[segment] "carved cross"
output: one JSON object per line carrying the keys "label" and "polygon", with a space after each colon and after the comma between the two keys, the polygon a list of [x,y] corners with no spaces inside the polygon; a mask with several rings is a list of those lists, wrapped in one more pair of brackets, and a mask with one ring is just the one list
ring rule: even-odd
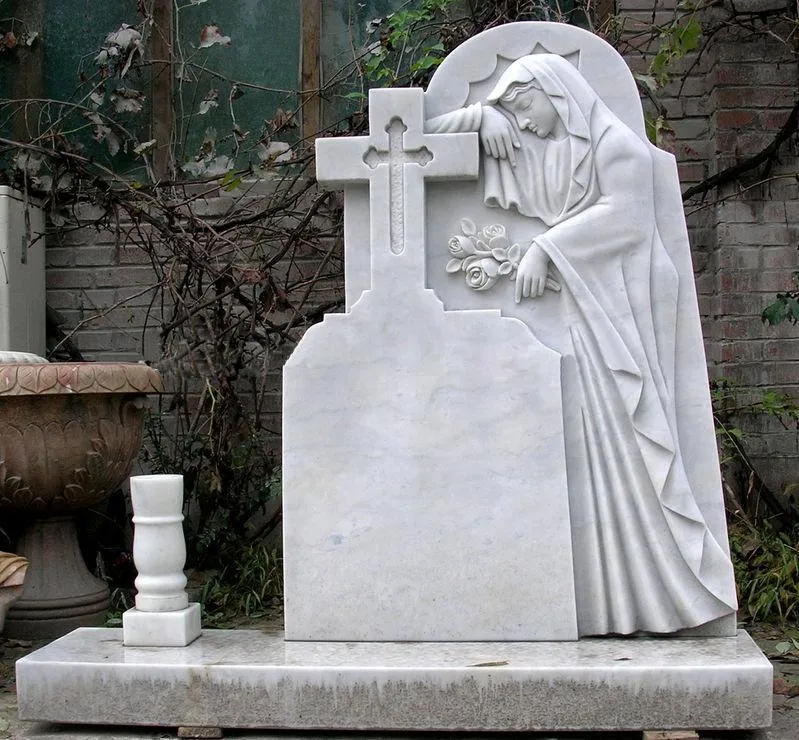
{"label": "carved cross", "polygon": [[369,183],[369,206],[372,287],[417,285],[425,287],[425,205],[424,186],[426,180],[452,180],[475,179],[478,174],[479,162],[477,134],[424,134],[423,91],[417,88],[371,90],[369,98],[370,136],[316,139],[317,180],[324,186],[343,187],[363,183]]}
{"label": "carved cross", "polygon": [[403,137],[407,128],[400,118],[393,118],[387,130],[389,142],[388,151],[379,151],[373,146],[369,148],[363,158],[365,163],[373,170],[380,164],[389,164],[390,236],[390,249],[395,254],[400,254],[404,248],[404,199],[402,195],[404,191],[404,164],[415,163],[424,167],[432,161],[433,155],[427,147],[411,150],[403,149]]}

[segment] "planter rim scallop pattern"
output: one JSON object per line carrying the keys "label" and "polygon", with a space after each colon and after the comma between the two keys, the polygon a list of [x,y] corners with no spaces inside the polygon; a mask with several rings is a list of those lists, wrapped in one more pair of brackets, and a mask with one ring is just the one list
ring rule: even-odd
{"label": "planter rim scallop pattern", "polygon": [[136,394],[163,393],[163,384],[157,371],[144,364],[74,362],[62,363],[46,363],[0,364],[0,396],[18,396],[31,395],[131,393]]}
{"label": "planter rim scallop pattern", "polygon": [[36,363],[32,364],[0,364],[0,511],[28,517],[50,516],[92,506],[105,499],[128,476],[140,444],[145,394],[163,392],[163,386],[158,372],[144,364],[106,363]]}

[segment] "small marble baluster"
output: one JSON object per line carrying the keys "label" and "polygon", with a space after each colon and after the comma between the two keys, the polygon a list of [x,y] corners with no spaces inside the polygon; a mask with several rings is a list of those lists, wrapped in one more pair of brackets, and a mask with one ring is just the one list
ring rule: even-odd
{"label": "small marble baluster", "polygon": [[185,540],[182,527],[183,480],[181,475],[148,475],[131,477],[131,498],[133,507],[134,537],[133,555],[138,574],[135,583],[138,592],[135,599],[136,607],[123,613],[123,636],[125,646],[185,646],[201,635],[200,608],[198,603],[189,604],[185,589],[186,579],[183,569],[186,557]]}
{"label": "small marble baluster", "polygon": [[183,482],[181,475],[156,475],[131,477],[131,496],[134,514],[133,521],[135,528],[133,555],[138,574],[135,583],[138,592],[135,598],[136,609],[145,612],[164,612],[181,610],[188,606],[188,598],[185,589],[187,581],[183,571],[186,558],[185,540],[182,528]]}

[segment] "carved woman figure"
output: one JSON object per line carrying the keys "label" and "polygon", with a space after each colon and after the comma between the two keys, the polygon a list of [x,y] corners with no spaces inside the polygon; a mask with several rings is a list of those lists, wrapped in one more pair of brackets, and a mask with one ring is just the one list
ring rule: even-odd
{"label": "carved woman figure", "polygon": [[570,451],[569,488],[579,633],[583,635],[644,631],[664,633],[703,624],[732,612],[736,606],[729,556],[707,527],[683,465],[681,447],[691,442],[679,438],[675,402],[675,336],[677,325],[678,275],[659,234],[654,196],[653,163],[647,145],[606,107],[579,72],[564,58],[549,53],[521,57],[504,72],[486,101],[428,120],[427,131],[479,131],[483,149],[484,198],[486,205],[509,209],[542,222],[548,229],[532,239],[518,266],[515,300],[543,295],[548,270],[554,268],[562,288],[560,299],[572,356],[572,380],[564,386],[564,404],[578,404],[569,439]]}

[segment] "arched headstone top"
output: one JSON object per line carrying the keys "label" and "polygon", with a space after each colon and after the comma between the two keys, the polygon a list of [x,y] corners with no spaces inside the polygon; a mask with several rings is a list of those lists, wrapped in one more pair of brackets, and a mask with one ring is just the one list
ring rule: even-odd
{"label": "arched headstone top", "polygon": [[624,59],[604,40],[592,33],[566,24],[543,22],[520,22],[490,29],[468,40],[451,52],[436,71],[425,94],[425,115],[428,119],[486,98],[505,70],[513,61],[530,54],[547,53],[558,54],[573,64],[612,112],[642,139],[646,138],[644,120],[636,84]]}

